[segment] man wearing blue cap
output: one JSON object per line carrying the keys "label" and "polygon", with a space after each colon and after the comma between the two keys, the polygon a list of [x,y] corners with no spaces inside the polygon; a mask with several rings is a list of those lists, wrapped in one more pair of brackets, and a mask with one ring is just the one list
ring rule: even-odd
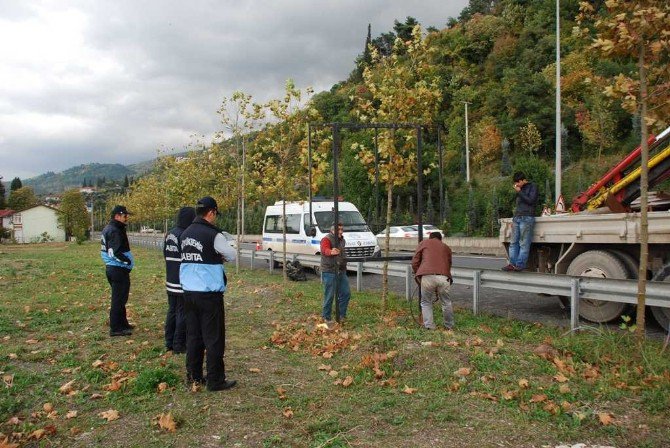
{"label": "man wearing blue cap", "polygon": [[[190,226],[185,229],[180,238],[181,248],[180,282],[184,293],[184,305],[186,316],[187,339],[186,344],[186,358],[187,380],[194,383],[206,384],[209,391],[219,391],[232,388],[236,384],[236,380],[227,380],[224,367],[225,333],[225,317],[223,297],[227,282],[223,262],[235,261],[236,252],[214,224],[219,213],[217,203],[212,197],[206,196],[198,201],[196,207],[196,218]],[[206,350],[207,372],[206,381],[203,373],[203,362]]]}
{"label": "man wearing blue cap", "polygon": [[110,328],[110,336],[131,336],[133,327],[127,320],[126,308],[130,287],[130,272],[134,266],[134,260],[129,245],[126,229],[126,225],[130,214],[124,205],[116,205],[111,212],[111,220],[102,231],[101,240],[101,257],[106,266],[106,275],[111,288],[111,303],[109,320]]}

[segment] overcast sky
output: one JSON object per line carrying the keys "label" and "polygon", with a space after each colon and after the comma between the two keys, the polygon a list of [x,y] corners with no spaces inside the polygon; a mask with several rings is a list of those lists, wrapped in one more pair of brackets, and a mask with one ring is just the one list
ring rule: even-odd
{"label": "overcast sky", "polygon": [[286,79],[293,78],[299,88],[314,87],[317,92],[328,89],[335,83],[345,79],[354,67],[354,58],[362,52],[368,23],[372,25],[373,38],[392,29],[394,20],[414,16],[424,27],[444,28],[449,17],[457,17],[468,0],[268,0],[264,1],[60,0],[0,0],[0,174],[6,181],[18,176],[24,179],[50,171],[58,172],[75,165],[92,162],[129,164],[154,158],[159,150],[183,150],[193,139],[192,135],[205,135],[205,142],[211,141],[211,134],[221,128],[217,112],[224,97],[239,89],[252,95],[257,102],[280,95]]}

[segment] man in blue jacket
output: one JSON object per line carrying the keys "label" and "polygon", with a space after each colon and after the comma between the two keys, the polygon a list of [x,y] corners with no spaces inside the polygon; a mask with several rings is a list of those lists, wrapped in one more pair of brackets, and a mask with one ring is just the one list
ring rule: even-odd
{"label": "man in blue jacket", "polygon": [[[212,197],[206,196],[198,201],[196,208],[197,219],[181,234],[181,253],[180,280],[184,295],[184,304],[186,315],[187,337],[186,358],[187,380],[195,383],[206,384],[209,391],[218,391],[232,388],[236,384],[236,380],[227,380],[224,367],[225,331],[225,318],[223,296],[226,289],[226,278],[223,262],[230,262],[236,260],[236,252],[214,224],[219,213],[217,203]],[[203,362],[206,351],[207,369],[206,382],[203,373]]]}
{"label": "man in blue jacket", "polygon": [[179,274],[181,259],[180,237],[183,232],[195,219],[196,213],[194,207],[181,207],[178,212],[175,219],[176,225],[165,235],[163,252],[166,266],[166,287],[168,302],[168,309],[165,324],[165,339],[166,349],[175,353],[186,353],[186,329],[183,296],[183,290],[180,283]]}
{"label": "man in blue jacket", "polygon": [[523,271],[527,266],[527,262],[530,254],[535,216],[538,199],[538,187],[533,183],[529,182],[523,172],[516,172],[513,177],[514,187],[517,197],[515,213],[513,220],[512,237],[509,248],[509,264],[501,269],[507,271]]}
{"label": "man in blue jacket", "polygon": [[106,275],[111,288],[111,303],[109,320],[110,328],[110,336],[126,336],[131,335],[133,326],[127,321],[126,308],[130,287],[130,272],[134,266],[134,260],[129,245],[126,229],[129,213],[125,206],[116,204],[111,213],[111,220],[102,231],[101,240],[101,257],[106,266]]}

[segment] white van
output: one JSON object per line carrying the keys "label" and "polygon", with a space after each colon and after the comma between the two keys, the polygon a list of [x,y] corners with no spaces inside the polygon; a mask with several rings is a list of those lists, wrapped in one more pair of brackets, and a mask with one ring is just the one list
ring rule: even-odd
{"label": "white van", "polygon": [[[312,202],[312,218],[310,227],[309,210],[309,201],[286,202],[286,247],[287,253],[293,253],[313,255],[320,254],[320,241],[329,231],[334,219],[333,200],[320,199]],[[343,223],[344,235],[346,242],[345,250],[349,260],[380,256],[381,251],[376,238],[369,228],[361,214],[353,204],[348,202],[338,202],[338,209],[339,221]],[[262,243],[262,250],[271,250],[282,253],[283,249],[282,218],[283,201],[278,201],[266,208],[263,228]]]}

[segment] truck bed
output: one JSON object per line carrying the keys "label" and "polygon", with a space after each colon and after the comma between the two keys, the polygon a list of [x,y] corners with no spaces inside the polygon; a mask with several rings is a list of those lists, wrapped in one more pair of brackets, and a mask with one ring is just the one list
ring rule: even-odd
{"label": "truck bed", "polygon": [[[640,213],[606,213],[602,214],[583,212],[575,214],[568,214],[537,217],[533,237],[533,243],[564,243],[607,244],[639,244],[639,233]],[[649,244],[670,244],[670,211],[648,212],[649,238]],[[510,243],[512,232],[512,218],[505,218],[500,220],[500,243],[505,244]]]}

